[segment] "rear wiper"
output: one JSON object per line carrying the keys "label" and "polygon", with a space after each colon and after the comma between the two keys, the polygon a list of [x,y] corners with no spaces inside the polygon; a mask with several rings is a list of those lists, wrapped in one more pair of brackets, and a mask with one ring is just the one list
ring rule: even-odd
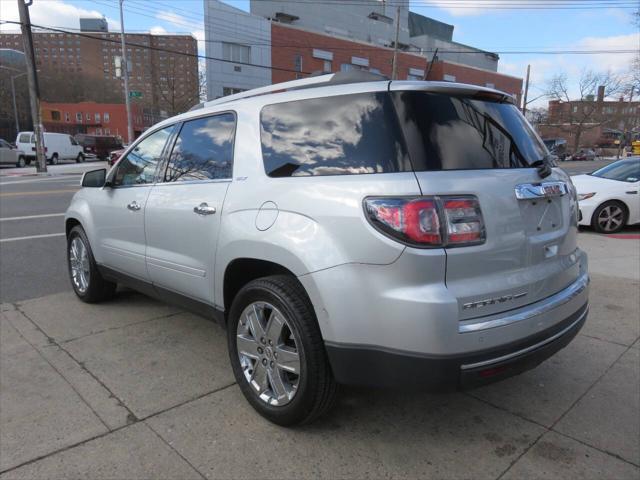
{"label": "rear wiper", "polygon": [[549,159],[550,154],[546,154],[543,158],[532,163],[531,167],[537,168],[538,175],[542,178],[548,177],[552,172],[552,164]]}

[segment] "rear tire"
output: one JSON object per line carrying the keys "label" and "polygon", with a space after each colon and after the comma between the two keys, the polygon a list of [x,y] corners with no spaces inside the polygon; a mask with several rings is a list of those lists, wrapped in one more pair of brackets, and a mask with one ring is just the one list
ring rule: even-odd
{"label": "rear tire", "polygon": [[227,332],[230,360],[235,377],[246,399],[258,413],[272,422],[284,426],[311,422],[328,410],[332,405],[336,395],[337,387],[329,364],[320,330],[310,301],[303,288],[295,278],[287,275],[275,275],[252,281],[243,287],[234,299],[229,315]]}
{"label": "rear tire", "polygon": [[596,208],[592,217],[592,226],[598,233],[611,234],[616,233],[622,230],[626,225],[628,217],[628,212],[625,205],[618,201],[607,201]]}
{"label": "rear tire", "polygon": [[18,161],[16,165],[19,168],[24,168],[26,165],[26,161],[24,157],[23,156],[19,156]]}
{"label": "rear tire", "polygon": [[67,238],[67,259],[69,275],[73,289],[77,296],[83,301],[89,303],[95,303],[111,299],[114,295],[117,284],[106,280],[101,276],[96,263],[87,237],[82,227],[78,225],[71,230]]}

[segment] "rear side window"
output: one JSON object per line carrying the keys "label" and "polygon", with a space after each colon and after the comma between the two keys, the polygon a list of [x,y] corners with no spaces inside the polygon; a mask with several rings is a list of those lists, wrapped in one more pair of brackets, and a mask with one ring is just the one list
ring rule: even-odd
{"label": "rear side window", "polygon": [[272,177],[311,176],[399,172],[412,170],[390,96],[385,92],[335,96],[289,102],[265,106],[261,113],[261,135],[263,159],[266,173]]}
{"label": "rear side window", "polygon": [[221,179],[232,178],[233,148],[235,133],[235,117],[231,112],[219,115],[192,120],[184,123],[176,140],[165,175],[165,181],[170,182]]}
{"label": "rear side window", "polygon": [[472,98],[433,93],[411,91],[393,93],[399,119],[402,125],[414,168],[418,171],[437,170],[513,168],[524,168],[543,158],[547,152],[545,147],[516,107],[512,104],[500,103]]}
{"label": "rear side window", "polygon": [[32,140],[32,134],[20,134],[19,139],[19,143],[33,143]]}

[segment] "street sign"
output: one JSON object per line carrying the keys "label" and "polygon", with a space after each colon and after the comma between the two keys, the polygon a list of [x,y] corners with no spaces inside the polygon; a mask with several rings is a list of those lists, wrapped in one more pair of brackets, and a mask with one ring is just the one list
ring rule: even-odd
{"label": "street sign", "polygon": [[142,98],[142,92],[138,91],[130,91],[129,94],[129,98]]}

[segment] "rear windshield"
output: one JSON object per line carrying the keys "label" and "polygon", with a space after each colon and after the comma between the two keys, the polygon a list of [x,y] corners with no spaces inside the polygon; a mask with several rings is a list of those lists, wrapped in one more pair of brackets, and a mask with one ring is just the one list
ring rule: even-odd
{"label": "rear windshield", "polygon": [[261,132],[263,159],[267,174],[273,177],[350,174],[469,169],[525,168],[546,155],[547,149],[514,105],[446,94],[418,92],[379,92],[347,95],[289,102],[265,106],[261,114]]}
{"label": "rear windshield", "polygon": [[32,139],[33,135],[34,134],[22,133],[24,134],[20,134],[18,142],[21,143],[34,143]]}
{"label": "rear windshield", "polygon": [[542,159],[547,153],[545,146],[515,106],[511,104],[443,94],[410,91],[393,93],[394,100],[410,153],[415,171],[470,169],[521,168],[529,167],[534,162]]}
{"label": "rear windshield", "polygon": [[411,171],[411,166],[390,96],[386,92],[327,97],[289,102],[265,106],[261,113],[261,130],[262,148],[265,170],[269,176],[276,177],[383,173]]}

